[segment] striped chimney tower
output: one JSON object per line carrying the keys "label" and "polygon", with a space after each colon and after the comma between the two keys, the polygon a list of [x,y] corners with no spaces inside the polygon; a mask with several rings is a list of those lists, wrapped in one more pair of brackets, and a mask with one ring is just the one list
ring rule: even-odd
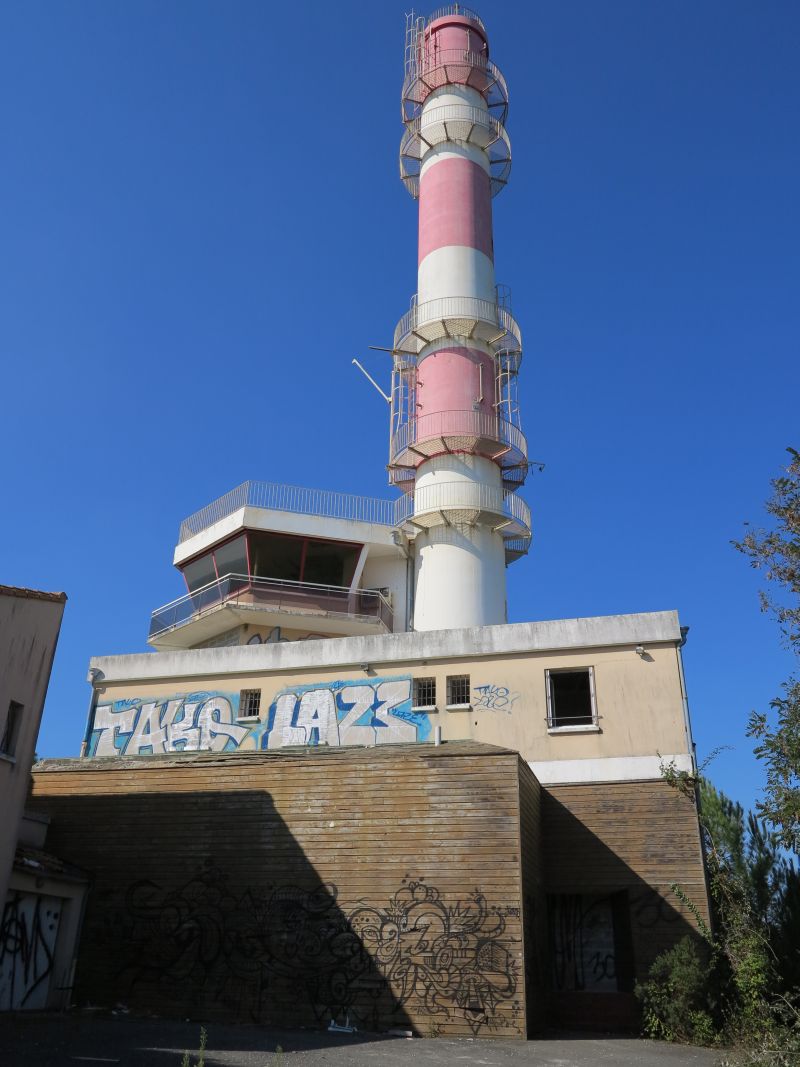
{"label": "striped chimney tower", "polygon": [[415,543],[414,630],[501,624],[506,621],[505,565],[529,550],[530,510],[516,492],[527,474],[527,445],[518,420],[517,379],[521,357],[521,335],[511,312],[508,290],[495,283],[491,198],[506,185],[511,165],[509,140],[504,127],[509,97],[503,76],[490,60],[487,33],[478,15],[455,3],[425,19],[408,16],[402,107],[405,126],[400,152],[400,175],[411,195],[419,199],[418,291],[394,335],[389,478],[405,492],[405,532]]}

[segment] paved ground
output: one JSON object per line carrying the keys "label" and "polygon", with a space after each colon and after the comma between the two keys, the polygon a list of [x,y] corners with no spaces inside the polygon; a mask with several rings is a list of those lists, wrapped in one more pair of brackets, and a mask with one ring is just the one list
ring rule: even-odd
{"label": "paved ground", "polygon": [[[402,1065],[484,1067],[593,1067],[607,1065],[630,1067],[712,1067],[717,1057],[714,1052],[629,1038],[594,1036],[554,1036],[526,1042],[484,1039],[426,1040],[299,1031],[276,1032],[257,1027],[210,1025],[206,1067],[398,1067]],[[183,1051],[196,1049],[200,1025],[154,1020],[27,1013],[15,1016],[0,1015],[0,1065],[6,1067],[74,1067],[119,1063],[123,1067],[180,1067]],[[279,1057],[274,1053],[279,1044],[284,1051]]]}

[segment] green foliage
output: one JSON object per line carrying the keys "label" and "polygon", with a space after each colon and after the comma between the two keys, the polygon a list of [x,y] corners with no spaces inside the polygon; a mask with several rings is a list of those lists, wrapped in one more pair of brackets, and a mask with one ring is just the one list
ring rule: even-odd
{"label": "green foliage", "polygon": [[666,767],[665,778],[687,795],[697,794],[700,802],[699,816],[706,850],[713,918],[713,932],[696,906],[678,884],[671,889],[694,916],[702,939],[687,938],[655,960],[648,979],[635,990],[642,1002],[645,1033],[653,1037],[704,1044],[729,1043],[741,1049],[776,1047],[790,1038],[780,1020],[782,1012],[794,1010],[791,999],[780,992],[790,987],[787,963],[793,960],[796,970],[800,959],[800,874],[780,851],[778,835],[703,778],[695,779]]}
{"label": "green foliage", "polygon": [[[770,586],[760,592],[762,610],[771,612],[777,619],[784,639],[791,650],[800,656],[800,452],[789,447],[791,460],[784,474],[772,481],[773,494],[764,507],[773,520],[772,530],[750,530],[741,541],[733,541],[734,546],[750,559],[751,566],[762,571]],[[770,703],[770,712],[752,712],[747,733],[756,740],[755,755],[766,764],[767,778],[764,800],[758,803],[758,814],[776,828],[783,846],[800,854],[800,680],[791,677],[782,687],[782,694]]]}
{"label": "green foliage", "polygon": [[[188,1051],[184,1052],[181,1062],[181,1067],[205,1067],[205,1054],[207,1047],[208,1034],[205,1028],[201,1026],[200,1033],[200,1041],[198,1051],[198,1059],[194,1065],[191,1062],[191,1057]],[[283,1049],[279,1044],[276,1048],[275,1055],[271,1058],[267,1067],[279,1067],[283,1060]]]}
{"label": "green foliage", "polygon": [[783,694],[770,702],[771,714],[752,712],[747,734],[758,742],[754,750],[757,757],[766,763],[767,777],[764,800],[758,803],[758,813],[777,828],[783,845],[800,855],[800,679],[791,679],[782,686]]}
{"label": "green foliage", "polygon": [[708,953],[702,952],[697,939],[687,936],[655,960],[647,982],[636,986],[636,994],[642,1002],[644,1032],[652,1038],[708,1045],[717,1040],[718,1026],[711,1012],[710,998],[708,994],[709,970]]}
{"label": "green foliage", "polygon": [[[713,933],[679,887],[672,888],[694,915],[706,944],[702,952],[698,940],[687,939],[655,960],[648,982],[636,988],[643,1005],[645,1028],[652,1036],[707,1043],[713,1037],[737,1049],[722,1062],[739,1067],[798,1067],[800,1057],[800,870],[783,852],[784,848],[800,854],[800,679],[789,678],[767,713],[752,713],[747,733],[756,740],[755,754],[766,766],[766,786],[755,816],[716,790],[707,780],[695,778],[670,766],[661,766],[664,779],[686,796],[699,799],[713,913]],[[760,593],[762,609],[775,615],[787,645],[800,656],[800,452],[790,448],[790,462],[783,475],[772,481],[773,494],[765,508],[774,521],[771,530],[751,530],[735,545],[766,578],[770,588]]]}
{"label": "green foliage", "polygon": [[205,1053],[207,1046],[208,1035],[205,1028],[201,1026],[200,1033],[200,1040],[198,1052],[198,1059],[195,1065],[192,1065],[190,1055],[188,1051],[184,1052],[180,1067],[205,1067]]}

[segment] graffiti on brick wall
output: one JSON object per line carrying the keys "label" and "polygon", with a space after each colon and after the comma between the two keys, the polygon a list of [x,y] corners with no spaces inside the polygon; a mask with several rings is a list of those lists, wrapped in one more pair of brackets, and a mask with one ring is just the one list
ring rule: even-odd
{"label": "graffiti on brick wall", "polygon": [[319,1024],[347,1019],[365,1029],[391,1024],[391,1017],[425,1017],[429,1034],[448,1021],[465,1022],[472,1031],[522,1025],[516,941],[507,934],[505,910],[491,907],[478,889],[458,903],[445,903],[437,887],[406,878],[391,898],[379,904],[363,900],[347,910],[339,903],[337,886],[325,883],[311,890],[294,886],[273,887],[266,891],[231,889],[222,870],[208,868],[177,889],[165,889],[147,880],[133,884],[126,894],[125,907],[108,924],[129,962],[122,967],[130,992],[147,985],[168,988],[194,1006],[205,998],[256,1021],[268,1018],[282,1002],[303,1003]]}
{"label": "graffiti on brick wall", "polygon": [[640,941],[651,939],[654,928],[671,926],[681,921],[681,917],[656,888],[647,887],[636,891],[623,890],[606,895],[576,894],[554,895],[548,898],[548,912],[550,943],[550,956],[554,988],[560,991],[566,990],[613,991],[632,988],[633,964],[631,937]]}
{"label": "graffiti on brick wall", "polygon": [[610,897],[575,894],[564,894],[549,898],[549,924],[551,940],[551,960],[554,988],[558,990],[579,990],[597,992],[617,992],[617,982],[612,901]]}
{"label": "graffiti on brick wall", "polygon": [[97,757],[146,755],[192,751],[230,752],[279,749],[291,745],[323,745],[338,746],[425,742],[432,732],[428,714],[412,710],[410,677],[385,677],[287,687],[279,691],[258,723],[239,723],[239,693],[226,692],[200,692],[163,697],[131,698],[96,707],[86,755]]}
{"label": "graffiti on brick wall", "polygon": [[0,924],[0,1010],[43,1009],[46,1005],[62,902],[59,898],[15,891],[11,891],[6,902]]}
{"label": "graffiti on brick wall", "polygon": [[511,713],[513,706],[520,694],[512,691],[508,687],[491,684],[485,684],[473,687],[474,696],[473,701],[473,707],[477,710],[503,711],[507,713]]}

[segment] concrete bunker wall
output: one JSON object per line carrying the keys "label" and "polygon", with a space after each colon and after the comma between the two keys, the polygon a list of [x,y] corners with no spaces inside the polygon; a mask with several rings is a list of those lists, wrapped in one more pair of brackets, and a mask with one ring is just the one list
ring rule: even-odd
{"label": "concrete bunker wall", "polygon": [[33,806],[50,814],[52,846],[92,874],[74,1000],[103,1005],[124,1002],[131,1010],[289,1026],[327,1026],[332,1019],[375,1031],[398,1027],[426,1035],[526,1036],[530,1003],[541,999],[540,964],[526,966],[523,924],[525,909],[541,915],[534,875],[523,890],[520,830],[520,766],[525,773],[529,809],[538,802],[538,784],[514,752],[468,743],[443,746],[296,752],[47,762],[34,773]]}

